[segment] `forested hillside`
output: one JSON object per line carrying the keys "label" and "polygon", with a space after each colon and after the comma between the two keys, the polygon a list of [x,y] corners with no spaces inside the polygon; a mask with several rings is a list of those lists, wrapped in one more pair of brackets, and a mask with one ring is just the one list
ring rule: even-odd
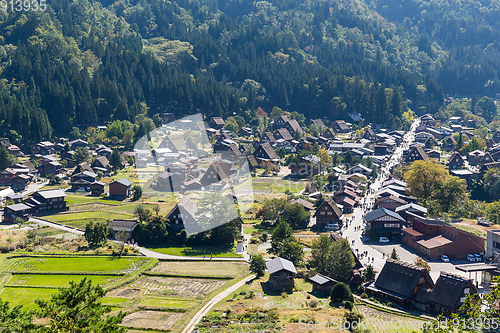
{"label": "forested hillside", "polygon": [[498,88],[498,23],[492,18],[497,17],[498,1],[490,1],[487,6],[470,0],[457,3],[419,1],[376,1],[366,4],[360,1],[281,0],[259,1],[235,0],[123,1],[51,0],[45,12],[0,12],[0,65],[2,70],[0,88],[0,135],[11,137],[15,142],[25,144],[54,135],[67,135],[74,125],[83,129],[91,125],[103,124],[116,119],[135,122],[142,117],[172,111],[177,118],[197,112],[226,117],[236,112],[250,125],[259,125],[256,109],[260,107],[269,112],[273,106],[302,113],[307,117],[346,118],[349,112],[359,112],[369,121],[390,124],[397,128],[405,125],[404,112],[408,107],[418,113],[437,112],[443,101],[443,92],[451,94],[494,94]]}

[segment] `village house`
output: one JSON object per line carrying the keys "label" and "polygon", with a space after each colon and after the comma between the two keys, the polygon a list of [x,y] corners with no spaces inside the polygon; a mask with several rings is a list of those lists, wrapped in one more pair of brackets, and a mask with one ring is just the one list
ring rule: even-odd
{"label": "village house", "polygon": [[221,166],[218,162],[213,162],[209,167],[207,170],[200,179],[200,183],[206,188],[208,188],[212,184],[221,182],[223,186],[226,182],[227,178],[227,174],[226,174]]}
{"label": "village house", "polygon": [[99,196],[104,193],[106,184],[102,182],[98,181],[95,181],[90,184],[90,189],[91,195]]}
{"label": "village house", "polygon": [[331,291],[337,282],[337,281],[327,276],[318,273],[314,276],[308,279],[312,282],[312,292],[314,293],[325,294],[330,295]]}
{"label": "village house", "polygon": [[4,222],[11,223],[16,223],[16,219],[21,217],[24,221],[28,221],[32,207],[23,203],[16,203],[18,204],[9,205],[4,208],[3,219]]}
{"label": "village house", "polygon": [[96,181],[97,174],[87,171],[83,171],[83,172],[76,174],[71,177],[71,190],[74,191],[82,190],[87,192],[90,191],[90,184]]}
{"label": "village house", "polygon": [[366,293],[384,302],[391,302],[403,307],[412,305],[419,309],[425,310],[425,305],[429,293],[434,286],[432,279],[427,269],[408,263],[391,259],[387,259],[382,270],[378,276],[375,282],[371,283],[366,289]]}
{"label": "village house", "polygon": [[290,141],[293,140],[293,136],[290,133],[286,128],[281,128],[274,131],[273,135],[276,140],[282,139],[286,141]]}
{"label": "village house", "polygon": [[253,155],[257,161],[261,164],[264,162],[270,162],[274,164],[276,167],[279,163],[279,157],[269,143],[265,142],[264,142],[257,147],[254,152]]}
{"label": "village house", "polygon": [[320,119],[311,119],[309,123],[309,126],[313,125],[317,126],[320,130],[324,128],[326,128],[326,127],[322,120]]}
{"label": "village house", "polygon": [[124,179],[120,179],[115,181],[114,181],[109,184],[109,196],[110,198],[119,199],[123,199],[128,198],[131,194],[131,187],[133,183],[132,181]]}
{"label": "village house", "polygon": [[468,294],[474,295],[478,292],[476,287],[471,279],[464,278],[464,277],[442,271],[427,299],[429,306],[428,312],[439,314],[449,317],[453,313],[458,313],[460,308],[463,304]]}
{"label": "village house", "polygon": [[331,127],[335,132],[340,133],[346,133],[350,132],[350,128],[344,120],[337,120],[332,123]]}
{"label": "village house", "polygon": [[177,203],[167,215],[166,217],[170,222],[170,226],[173,232],[177,233],[185,229],[194,228],[198,225],[196,211],[197,213],[198,208],[194,202],[187,196],[185,196],[181,199]]}
{"label": "village house", "polygon": [[[122,220],[116,219],[109,223],[109,226],[112,230],[114,240],[115,239],[117,239],[117,235],[119,237],[121,241],[126,241],[130,239],[133,231],[138,224],[139,224],[138,221],[132,220]],[[124,238],[120,233],[124,234]]]}
{"label": "village house", "polygon": [[405,163],[410,163],[417,160],[421,160],[428,161],[429,159],[428,155],[427,154],[421,146],[418,144],[412,147],[405,158]]}
{"label": "village house", "polygon": [[16,192],[24,191],[27,186],[30,182],[31,181],[31,177],[25,174],[18,174],[12,178],[11,181],[11,188]]}
{"label": "village house", "polygon": [[379,229],[382,236],[386,236],[398,239],[402,228],[406,223],[405,219],[395,212],[384,208],[379,208],[366,214],[364,218],[368,225],[368,229]]}
{"label": "village house", "polygon": [[87,148],[88,150],[89,145],[87,141],[80,139],[75,139],[77,140],[70,141],[69,144],[72,150],[77,150],[77,148]]}
{"label": "village house", "polygon": [[272,129],[273,127],[273,131],[274,130],[285,127],[285,126],[290,120],[290,118],[289,117],[284,115],[280,115],[273,124]]}
{"label": "village house", "polygon": [[224,120],[220,117],[212,117],[208,123],[208,125],[212,128],[217,129],[221,129],[223,128],[225,124]]}
{"label": "village house", "polygon": [[399,207],[407,204],[408,203],[404,200],[398,197],[393,195],[389,195],[378,199],[377,202],[378,208],[384,208],[389,210],[394,211]]}
{"label": "village house", "polygon": [[266,266],[269,272],[269,284],[271,289],[281,291],[287,290],[291,290],[295,287],[294,279],[297,274],[294,264],[291,261],[278,257],[266,262]]}
{"label": "village house", "polygon": [[24,203],[32,207],[32,213],[41,212],[55,210],[66,210],[67,208],[65,198],[67,196],[63,191],[59,190],[41,190],[34,193],[33,196]]}
{"label": "village house", "polygon": [[404,205],[400,206],[395,209],[395,212],[401,215],[404,219],[408,221],[408,217],[407,214],[408,212],[419,216],[423,218],[425,218],[427,213],[427,208],[421,206],[415,203],[409,203]]}
{"label": "village house", "polygon": [[96,158],[92,164],[91,163],[91,167],[95,172],[100,171],[105,175],[107,175],[111,172],[113,168],[110,164],[108,158],[104,156],[99,156],[101,157]]}
{"label": "village house", "polygon": [[450,157],[448,161],[448,168],[451,169],[462,169],[465,164],[465,162],[463,158],[460,154],[459,152],[454,152]]}
{"label": "village house", "polygon": [[10,168],[7,168],[1,171],[0,172],[0,185],[4,186],[8,186],[11,184],[12,178],[14,178],[16,174],[16,172]]}
{"label": "village house", "polygon": [[342,213],[337,204],[332,197],[328,197],[317,209],[313,216],[316,218],[316,225],[326,226],[328,224],[338,224],[342,228]]}
{"label": "village house", "polygon": [[183,184],[185,180],[185,174],[180,173],[176,172],[172,172],[164,171],[156,176],[157,180],[155,190],[166,192],[178,192]]}

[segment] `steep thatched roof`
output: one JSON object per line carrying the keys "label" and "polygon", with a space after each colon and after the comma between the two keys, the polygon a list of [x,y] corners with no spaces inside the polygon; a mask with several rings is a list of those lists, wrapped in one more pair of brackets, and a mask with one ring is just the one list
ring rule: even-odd
{"label": "steep thatched roof", "polygon": [[428,299],[428,302],[451,310],[457,309],[460,305],[460,298],[466,296],[463,294],[464,288],[470,288],[470,293],[473,294],[477,292],[471,280],[464,278],[460,276],[444,272],[441,272],[440,276],[437,281]]}
{"label": "steep thatched roof", "polygon": [[424,268],[416,266],[412,264],[391,259],[388,259],[374,284],[379,289],[385,290],[402,296],[406,298],[412,296],[415,286],[418,284],[421,277],[427,276],[429,281],[432,281],[427,270]]}

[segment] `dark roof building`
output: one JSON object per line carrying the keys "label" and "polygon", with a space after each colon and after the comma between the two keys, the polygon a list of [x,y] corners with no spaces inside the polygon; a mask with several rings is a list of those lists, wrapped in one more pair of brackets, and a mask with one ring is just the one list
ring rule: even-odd
{"label": "dark roof building", "polygon": [[412,305],[416,306],[417,308],[426,302],[426,297],[420,297],[420,303],[417,299],[419,293],[428,294],[434,285],[427,269],[411,264],[391,259],[387,259],[385,265],[375,281],[367,287],[367,292],[375,297],[380,299],[384,302],[390,301],[396,303],[401,306]]}
{"label": "dark roof building", "polygon": [[269,278],[270,287],[275,290],[288,290],[293,289],[294,285],[294,278],[297,274],[294,264],[291,261],[278,257],[266,262],[266,266],[269,272],[270,277]]}
{"label": "dark roof building", "polygon": [[440,272],[440,276],[436,282],[434,287],[427,300],[431,308],[431,312],[438,314],[444,314],[445,316],[449,316],[453,313],[457,313],[465,301],[467,294],[476,294],[477,290],[472,279],[467,279],[463,277],[449,273],[444,272]]}
{"label": "dark roof building", "polygon": [[334,201],[332,197],[328,197],[317,209],[313,216],[316,218],[316,224],[324,226],[328,224],[339,224],[340,228],[342,224],[341,216],[342,218],[342,213],[336,202]]}

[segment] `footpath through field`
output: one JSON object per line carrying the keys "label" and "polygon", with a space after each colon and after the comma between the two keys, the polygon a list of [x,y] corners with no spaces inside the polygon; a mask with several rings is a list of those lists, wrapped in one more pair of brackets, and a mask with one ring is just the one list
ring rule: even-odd
{"label": "footpath through field", "polygon": [[[234,258],[230,257],[226,258],[222,257],[215,257],[211,259],[209,258],[204,259],[200,257],[181,256],[164,254],[153,251],[142,247],[138,247],[138,249],[143,256],[161,259],[191,260],[195,260],[230,261],[249,261],[249,257],[245,249],[245,251],[241,253],[244,257],[242,258]],[[30,221],[36,223],[40,225],[44,225],[76,234],[83,235],[84,231],[79,229],[40,219],[31,216]],[[249,238],[250,235],[245,235]]]}
{"label": "footpath through field", "polygon": [[203,317],[204,316],[209,313],[210,309],[214,306],[219,302],[241,287],[247,282],[255,278],[256,278],[256,273],[252,275],[247,277],[217,295],[211,300],[194,316],[186,327],[181,333],[191,333],[194,328],[196,324],[198,324]]}

